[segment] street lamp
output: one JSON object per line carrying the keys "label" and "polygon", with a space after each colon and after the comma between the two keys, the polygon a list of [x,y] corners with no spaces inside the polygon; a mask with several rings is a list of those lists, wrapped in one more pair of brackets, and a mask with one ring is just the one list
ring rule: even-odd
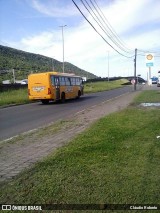
{"label": "street lamp", "polygon": [[63,28],[66,27],[68,25],[62,25],[64,26],[60,26],[62,29],[62,37],[63,51],[63,74],[64,72],[64,37]]}
{"label": "street lamp", "polygon": [[52,71],[54,71],[55,67],[54,66],[54,62],[52,57],[51,59]]}

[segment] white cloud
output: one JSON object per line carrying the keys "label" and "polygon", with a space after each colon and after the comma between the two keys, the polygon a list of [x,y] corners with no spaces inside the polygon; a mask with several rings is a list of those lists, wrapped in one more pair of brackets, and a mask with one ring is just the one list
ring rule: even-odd
{"label": "white cloud", "polygon": [[34,36],[26,38],[23,38],[21,41],[22,45],[23,45],[27,48],[29,47],[33,49],[38,48],[39,50],[39,46],[41,48],[43,48],[50,44],[51,41],[52,43],[53,35],[50,33],[44,32],[39,35]]}
{"label": "white cloud", "polygon": [[42,2],[43,1],[37,0],[31,0],[32,6],[35,9],[39,12],[45,15],[52,17],[67,17],[74,16],[78,14],[77,11],[70,2],[55,0],[46,0]]}
{"label": "white cloud", "polygon": [[160,28],[158,29],[154,29],[147,32],[145,32],[145,31],[140,34],[136,35],[127,41],[131,43],[133,48],[137,47],[139,49],[143,49],[145,51],[156,51],[157,47],[160,51],[160,44],[158,43],[160,32]]}
{"label": "white cloud", "polygon": [[131,1],[133,0],[117,0],[113,5],[112,3],[109,7],[105,7],[103,10],[104,13],[107,18],[116,31],[116,32],[120,33],[125,32],[136,26],[144,24],[146,24],[152,20],[152,21],[160,18],[159,14],[160,2],[160,1],[156,0],[155,1],[149,0],[140,0],[142,1],[137,0]]}
{"label": "white cloud", "polygon": [[[149,0],[140,0],[142,1],[137,0],[131,1],[133,0],[116,0],[118,1],[114,1],[114,3],[109,5],[109,6],[103,8],[103,12],[117,33],[120,37],[125,39],[125,43],[127,43],[126,40],[130,39],[130,40],[138,33],[142,33],[147,30],[146,29],[146,28],[151,27],[152,24],[157,22],[158,24],[158,20],[160,21],[159,9],[160,7],[160,1],[156,0],[155,1]],[[127,45],[133,47],[132,42],[131,42]],[[136,31],[139,30],[139,32]]]}

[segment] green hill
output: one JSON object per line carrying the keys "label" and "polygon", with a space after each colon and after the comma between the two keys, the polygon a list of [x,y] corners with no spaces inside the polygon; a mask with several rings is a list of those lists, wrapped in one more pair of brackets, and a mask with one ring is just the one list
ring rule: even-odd
{"label": "green hill", "polygon": [[[62,72],[62,62],[59,61],[52,58],[37,54],[35,54],[23,51],[8,47],[0,45],[0,80],[3,81],[1,80],[11,79],[12,77],[12,69],[16,70],[15,71],[15,76],[17,80],[23,79],[27,78],[28,74],[38,72],[52,71],[54,67],[54,70],[58,72]],[[64,67],[65,65],[65,72],[74,73],[80,76],[87,77],[88,79],[92,79],[98,77],[93,74],[79,68],[71,63],[65,62]]]}

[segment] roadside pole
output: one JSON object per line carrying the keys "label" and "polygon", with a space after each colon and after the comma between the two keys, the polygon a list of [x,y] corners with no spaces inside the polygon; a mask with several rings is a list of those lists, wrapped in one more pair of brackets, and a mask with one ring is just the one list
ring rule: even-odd
{"label": "roadside pole", "polygon": [[62,29],[62,37],[63,51],[63,65],[62,70],[63,68],[63,74],[64,72],[64,27],[68,26],[66,25],[64,25],[59,27],[63,28]]}
{"label": "roadside pole", "polygon": [[109,81],[109,49],[108,51],[108,83]]}
{"label": "roadside pole", "polygon": [[145,56],[146,61],[146,65],[148,68],[148,73],[147,78],[148,84],[150,84],[151,74],[151,68],[154,64],[154,55],[151,53],[147,53]]}
{"label": "roadside pole", "polygon": [[149,66],[149,79],[151,79],[151,66]]}
{"label": "roadside pole", "polygon": [[136,81],[136,67],[137,53],[137,48],[135,49],[135,53],[134,66],[134,78],[135,82],[134,85],[134,89],[136,92],[136,86],[137,82]]}
{"label": "roadside pole", "polygon": [[13,81],[14,85],[16,81],[15,78],[15,71],[16,70],[12,69],[13,77]]}

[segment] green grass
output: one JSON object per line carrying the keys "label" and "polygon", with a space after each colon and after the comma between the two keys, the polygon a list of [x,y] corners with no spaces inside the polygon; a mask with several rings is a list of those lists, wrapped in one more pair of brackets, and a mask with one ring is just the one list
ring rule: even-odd
{"label": "green grass", "polygon": [[[14,180],[8,183],[1,185],[0,198],[1,203],[19,203],[28,204],[32,203],[36,204],[65,203],[73,204],[78,203],[93,203],[128,204],[132,203],[139,204],[160,204],[160,154],[160,140],[156,136],[160,135],[159,129],[160,123],[160,109],[154,109],[149,110],[131,106],[120,112],[115,113],[101,119],[84,132],[77,137],[69,144],[53,153],[43,161],[36,164],[35,167],[21,174]],[[140,96],[144,97],[146,92]],[[157,102],[159,97],[157,94]]]}
{"label": "green grass", "polygon": [[3,91],[5,92],[0,92],[0,106],[3,106],[11,104],[18,104],[27,103],[29,102],[28,97],[27,89],[26,88],[24,89],[13,90]]}
{"label": "green grass", "polygon": [[143,93],[136,98],[135,101],[136,104],[141,103],[155,103],[155,102],[159,103],[160,101],[160,91],[158,90],[151,90],[149,91],[143,91]]}
{"label": "green grass", "polygon": [[[5,106],[11,104],[19,104],[28,103],[30,102],[28,98],[28,92],[26,88],[24,89],[14,90],[10,90],[5,92],[1,92],[0,95],[0,106]],[[84,88],[84,93],[99,92],[99,91],[110,90],[116,88],[122,87],[121,83],[122,84],[128,81],[124,79],[121,80],[120,80],[109,82],[103,82],[89,83],[85,84]]]}
{"label": "green grass", "polygon": [[122,80],[110,81],[109,82],[107,81],[86,83],[84,86],[84,93],[90,93],[99,92],[107,90],[109,90],[117,88],[122,87],[122,84],[127,83],[125,82],[129,82],[125,79],[120,79]]}

